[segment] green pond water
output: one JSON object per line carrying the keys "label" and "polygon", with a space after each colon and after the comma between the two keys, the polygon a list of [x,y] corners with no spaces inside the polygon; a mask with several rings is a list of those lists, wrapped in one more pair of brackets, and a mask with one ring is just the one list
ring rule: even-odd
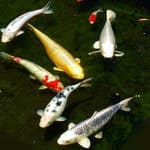
{"label": "green pond water", "polygon": [[[131,112],[118,112],[103,129],[103,140],[98,140],[91,136],[91,150],[121,150],[138,149],[146,150],[148,145],[150,119],[150,91],[149,93],[150,85],[149,63],[150,61],[150,38],[149,34],[150,28],[150,22],[138,22],[137,18],[148,17],[150,15],[147,9],[142,6],[140,7],[135,5],[135,0],[130,2],[113,0],[90,1],[90,4],[85,3],[80,4],[73,0],[52,0],[52,6],[54,13],[50,15],[40,15],[29,21],[36,27],[59,43],[75,56],[81,59],[81,65],[84,67],[86,78],[92,77],[91,87],[83,88],[78,89],[71,94],[68,100],[67,107],[62,115],[67,117],[67,122],[57,122],[45,130],[38,126],[40,118],[36,113],[39,108],[44,108],[55,94],[51,90],[39,91],[40,82],[29,79],[29,72],[16,63],[0,60],[0,148],[6,150],[10,149],[47,150],[59,150],[64,149],[68,150],[72,149],[76,150],[83,149],[77,144],[66,146],[61,146],[57,144],[57,140],[61,133],[67,129],[69,122],[73,122],[77,123],[91,116],[94,111],[98,111],[123,99],[138,94],[142,96],[133,100],[130,104],[131,108]],[[25,32],[22,36],[15,38],[12,42],[5,44],[0,43],[0,50],[32,61],[42,66],[54,74],[58,74],[64,85],[70,85],[79,81],[70,78],[65,73],[52,71],[54,65],[48,58],[42,45],[33,33],[24,27]],[[125,53],[123,57],[106,60],[100,55],[88,56],[88,52],[93,51],[92,45],[99,37],[100,32],[105,22],[105,13],[101,13],[97,16],[97,20],[93,26],[88,23],[88,18],[92,11],[101,7],[104,11],[109,8],[115,11],[117,16],[115,21],[112,24],[116,36],[117,48]],[[0,6],[0,27],[4,27],[13,19],[19,15],[30,10],[40,8],[46,4],[48,0],[14,0],[2,0]],[[119,92],[119,98],[114,94]],[[145,35],[142,33],[146,31]]]}

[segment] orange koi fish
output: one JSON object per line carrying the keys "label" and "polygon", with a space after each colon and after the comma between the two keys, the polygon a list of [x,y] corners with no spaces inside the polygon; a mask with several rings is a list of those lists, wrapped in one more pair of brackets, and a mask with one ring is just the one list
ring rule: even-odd
{"label": "orange koi fish", "polygon": [[95,11],[90,14],[89,19],[88,19],[90,24],[94,24],[97,18],[97,14],[100,12],[103,12],[102,9],[99,9]]}
{"label": "orange koi fish", "polygon": [[16,62],[21,65],[25,68],[31,73],[30,78],[39,80],[43,85],[39,87],[39,90],[47,89],[48,88],[55,92],[59,92],[64,89],[64,87],[62,83],[60,81],[57,76],[55,76],[42,67],[38,65],[31,61],[24,59],[22,59],[22,58],[10,55],[4,52],[0,52],[0,57],[1,57],[6,60],[11,60]]}

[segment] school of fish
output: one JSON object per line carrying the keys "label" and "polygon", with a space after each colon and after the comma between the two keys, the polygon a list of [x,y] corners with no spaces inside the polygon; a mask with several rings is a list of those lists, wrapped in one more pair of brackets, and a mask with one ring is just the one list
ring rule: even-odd
{"label": "school of fish", "polygon": [[[55,66],[54,65],[53,70],[64,72],[70,77],[78,80],[82,80],[75,84],[70,85],[65,87],[57,75],[53,75],[52,73],[48,71],[44,68],[29,60],[24,59],[1,51],[0,53],[0,57],[4,60],[15,62],[19,64],[29,71],[30,73],[29,77],[35,80],[39,80],[42,84],[39,88],[39,90],[49,89],[57,93],[57,95],[53,97],[44,109],[37,110],[37,113],[40,117],[39,127],[46,128],[53,124],[56,121],[66,121],[66,118],[62,116],[67,104],[68,96],[76,89],[80,87],[86,87],[91,85],[87,83],[93,78],[83,79],[86,77],[84,68],[81,66],[81,62],[79,58],[75,58],[71,53],[62,46],[35,27],[28,23],[32,18],[41,14],[52,14],[54,10],[50,9],[51,4],[50,0],[43,8],[29,11],[17,17],[8,24],[5,28],[1,28],[0,31],[2,32],[1,43],[7,43],[13,41],[14,38],[24,33],[25,32],[21,29],[25,26],[35,34],[42,44],[48,56]],[[103,135],[101,130],[99,131],[119,110],[130,111],[128,104],[130,100],[136,97],[140,97],[138,95],[131,97],[127,98],[114,105],[108,107],[100,111],[95,111],[93,115],[89,118],[77,124],[71,122],[68,126],[68,130],[61,134],[57,141],[58,145],[67,145],[77,143],[84,148],[88,149],[91,145],[90,139],[88,137],[94,134],[95,138],[101,139]],[[117,50],[115,35],[112,27],[111,22],[116,18],[116,14],[113,10],[107,9],[106,12],[106,20],[103,28],[100,34],[99,38],[100,39],[93,44],[93,48],[99,50],[90,52],[89,51],[88,55],[92,55],[97,53],[101,54],[105,58],[121,57],[125,53]],[[104,11],[101,9],[97,9],[90,14],[88,20],[91,25],[95,23],[97,19],[97,14]],[[149,18],[142,18],[137,21],[145,21],[149,20]],[[76,2],[81,2],[85,0],[76,0]]]}

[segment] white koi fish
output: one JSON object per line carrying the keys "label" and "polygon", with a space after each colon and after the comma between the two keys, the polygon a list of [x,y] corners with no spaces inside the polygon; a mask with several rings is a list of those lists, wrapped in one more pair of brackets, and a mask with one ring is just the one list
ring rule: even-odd
{"label": "white koi fish", "polygon": [[42,90],[48,88],[52,90],[52,91],[59,92],[64,89],[64,87],[63,85],[60,81],[57,76],[55,76],[42,67],[36,64],[35,63],[28,60],[22,59],[22,58],[10,55],[4,52],[0,52],[0,57],[1,57],[6,60],[12,60],[16,62],[24,67],[31,73],[30,78],[39,80],[43,85],[39,87],[39,90]]}
{"label": "white koi fish", "polygon": [[[96,110],[94,113],[91,117],[75,125],[74,123],[70,123],[68,127],[68,130],[62,134],[61,135],[58,139],[57,143],[61,145],[67,145],[75,143],[77,143],[84,148],[90,148],[90,139],[87,137],[95,133],[100,129],[111,119],[113,115],[115,115],[118,110],[120,109],[124,111],[130,111],[130,108],[127,106],[129,101],[135,97],[138,97],[136,96],[122,100],[121,102],[106,108],[98,112]],[[102,137],[102,132],[100,132],[95,135],[95,138],[101,139]]]}
{"label": "white koi fish", "polygon": [[100,49],[97,51],[90,52],[87,54],[91,55],[97,53],[101,53],[104,58],[112,58],[113,56],[120,57],[124,55],[124,53],[119,51],[117,51],[115,50],[116,46],[116,42],[114,33],[111,25],[111,22],[114,18],[115,20],[116,15],[114,11],[110,10],[107,10],[106,13],[106,21],[104,26],[102,30],[100,35],[100,39],[94,43],[93,47],[96,49]]}
{"label": "white koi fish", "polygon": [[9,23],[7,27],[6,28],[2,28],[1,30],[2,34],[1,42],[4,43],[10,42],[12,40],[17,36],[18,36],[24,33],[24,31],[20,29],[23,27],[24,23],[25,24],[32,18],[38,15],[43,14],[49,14],[53,13],[52,9],[49,9],[50,5],[50,2],[48,2],[43,8],[27,12],[19,16]]}
{"label": "white koi fish", "polygon": [[90,78],[87,79],[82,81],[76,84],[72,85],[66,87],[54,97],[52,99],[47,105],[44,110],[41,110],[41,109],[37,111],[37,114],[41,117],[39,125],[41,128],[45,128],[49,126],[55,121],[65,121],[66,119],[66,118],[61,116],[66,106],[67,100],[69,95],[76,89],[80,87],[87,86],[89,85],[86,83],[92,79]]}

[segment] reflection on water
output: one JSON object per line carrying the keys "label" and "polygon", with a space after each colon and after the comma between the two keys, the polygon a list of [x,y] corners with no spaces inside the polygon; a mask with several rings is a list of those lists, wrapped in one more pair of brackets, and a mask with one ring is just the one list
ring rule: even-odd
{"label": "reflection on water", "polygon": [[[72,121],[76,123],[92,115],[92,113],[117,102],[122,99],[136,94],[140,94],[141,98],[133,100],[130,104],[132,109],[131,112],[123,112],[119,111],[103,130],[105,135],[101,141],[94,139],[91,135],[91,149],[112,150],[121,149],[137,149],[141,146],[145,150],[143,146],[148,142],[144,139],[148,139],[149,122],[142,123],[150,117],[149,112],[150,107],[149,104],[149,84],[149,61],[150,55],[149,51],[150,47],[149,43],[150,39],[149,32],[149,22],[137,22],[138,18],[149,16],[149,13],[142,3],[142,8],[138,5],[134,5],[132,0],[131,6],[124,1],[109,1],[105,0],[101,1],[90,2],[91,5],[87,7],[87,3],[81,6],[74,1],[66,1],[62,0],[53,2],[54,14],[40,16],[32,20],[32,23],[42,31],[49,35],[72,53],[76,57],[80,57],[82,66],[85,68],[86,77],[92,77],[92,86],[87,88],[80,88],[70,95],[66,110],[63,115],[67,117],[68,121],[61,123],[55,123],[47,129],[41,129],[38,125],[40,117],[35,112],[45,106],[55,94],[49,90],[43,91],[37,91],[40,84],[38,81],[32,81],[28,76],[28,72],[17,64],[10,62],[4,62],[0,61],[0,147],[6,150],[11,148],[18,149],[46,150],[51,149],[55,150],[64,149],[70,150],[71,149],[77,150],[82,149],[77,144],[64,147],[60,146],[56,143],[57,139],[62,132],[67,129],[68,123]],[[93,51],[92,44],[99,38],[99,34],[105,22],[105,13],[98,14],[97,22],[92,26],[88,23],[88,18],[91,12],[101,6],[104,10],[108,8],[113,9],[117,14],[117,18],[112,24],[116,37],[118,50],[124,51],[125,55],[121,58],[115,58],[112,60],[105,60],[100,55],[88,56],[88,52]],[[31,32],[24,28],[25,34],[17,38],[9,44],[0,44],[1,50],[9,53],[18,56],[31,60],[55,74],[58,74],[65,85],[71,84],[77,82],[63,73],[57,73],[52,70],[53,65],[46,55],[41,44],[38,40]],[[7,6],[13,1],[7,0],[0,4],[0,26],[3,27],[13,18],[22,12],[43,5],[47,2],[39,1],[35,3],[35,0],[28,1],[22,0],[21,4],[19,0],[14,1],[15,4]],[[119,92],[119,97],[114,94]],[[6,12],[6,6],[10,7]],[[142,32],[146,32],[145,36]],[[137,125],[142,124],[140,127]]]}

